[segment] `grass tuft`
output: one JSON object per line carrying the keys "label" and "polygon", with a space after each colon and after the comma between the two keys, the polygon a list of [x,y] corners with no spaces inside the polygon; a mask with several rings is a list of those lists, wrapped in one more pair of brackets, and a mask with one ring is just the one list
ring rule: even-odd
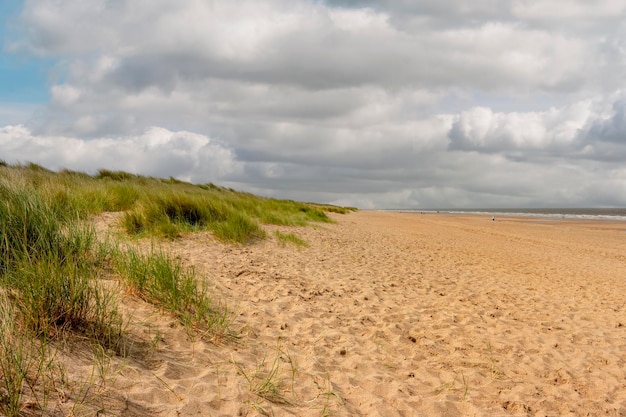
{"label": "grass tuft", "polygon": [[136,177],[136,175],[123,171],[113,171],[105,169],[100,169],[96,178],[99,179],[109,179],[115,181],[120,181],[129,180]]}
{"label": "grass tuft", "polygon": [[[255,370],[247,371],[239,364],[235,362],[234,363],[240,373],[248,383],[250,392],[259,397],[275,404],[286,405],[292,405],[293,403],[287,396],[285,391],[286,385],[283,375],[284,371],[281,365],[283,363],[282,352],[278,350],[272,362],[269,366],[266,358],[264,358]],[[289,371],[292,381],[297,371],[296,365],[288,355],[286,361],[290,367]]]}
{"label": "grass tuft", "polygon": [[275,230],[275,235],[279,241],[280,242],[284,244],[290,243],[291,244],[301,247],[308,247],[308,243],[302,239],[295,235],[291,233],[285,234],[277,230],[276,232]]}
{"label": "grass tuft", "polygon": [[48,347],[46,341],[39,341],[31,335],[29,329],[25,327],[10,297],[3,290],[0,295],[0,414],[10,417],[17,417],[21,414],[24,397],[35,400],[37,407],[41,409],[46,405],[49,389],[46,385],[48,368],[51,362],[48,358]]}
{"label": "grass tuft", "polygon": [[94,284],[96,255],[94,231],[75,222],[68,223],[36,192],[28,187],[14,186],[0,183],[0,194],[4,197],[0,203],[0,277],[4,286],[16,291],[15,303],[22,313],[25,323],[38,337],[52,337],[63,330],[78,331],[84,333],[107,345],[113,344],[115,338],[121,334],[121,322],[115,301],[105,290]]}
{"label": "grass tuft", "polygon": [[143,254],[130,247],[123,251],[117,251],[114,256],[114,260],[123,282],[129,292],[148,302],[158,305],[174,315],[187,329],[190,333],[199,332],[216,340],[237,338],[235,334],[230,328],[230,315],[227,309],[222,305],[216,304],[210,296],[206,288],[205,280],[198,279],[194,269],[183,265],[180,260],[174,259],[161,251],[153,249],[149,254]]}
{"label": "grass tuft", "polygon": [[57,216],[34,191],[26,187],[13,186],[0,181],[0,239],[0,274],[15,268],[18,263],[29,262],[35,262],[46,254],[61,251],[64,241]]}
{"label": "grass tuft", "polygon": [[211,227],[216,237],[221,240],[229,242],[234,242],[244,244],[253,242],[256,240],[260,240],[266,238],[266,232],[254,221],[245,215],[238,213],[234,213],[224,221],[215,223]]}
{"label": "grass tuft", "polygon": [[8,298],[4,293],[0,293],[0,409],[0,413],[9,417],[18,416],[21,408],[21,400],[30,361],[29,356],[30,350],[28,345],[29,339],[25,337],[23,331],[19,327],[17,320],[16,313]]}

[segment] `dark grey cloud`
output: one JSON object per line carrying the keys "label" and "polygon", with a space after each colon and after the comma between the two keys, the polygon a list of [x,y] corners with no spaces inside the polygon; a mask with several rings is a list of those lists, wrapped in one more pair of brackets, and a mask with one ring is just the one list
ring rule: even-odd
{"label": "dark grey cloud", "polygon": [[588,139],[590,141],[604,141],[622,145],[626,147],[626,98],[622,98],[614,103],[612,107],[612,113],[610,117],[591,121],[588,129],[584,134]]}

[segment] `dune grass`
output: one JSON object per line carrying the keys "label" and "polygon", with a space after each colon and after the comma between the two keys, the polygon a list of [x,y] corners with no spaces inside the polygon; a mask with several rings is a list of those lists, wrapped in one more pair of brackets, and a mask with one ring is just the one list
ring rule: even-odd
{"label": "dune grass", "polygon": [[[102,270],[103,253],[98,246],[93,229],[79,220],[79,213],[68,208],[62,212],[45,189],[43,193],[36,187],[37,182],[22,178],[20,182],[0,178],[0,415],[16,416],[21,413],[24,396],[39,409],[44,410],[50,388],[45,385],[55,376],[45,377],[54,358],[52,345],[71,334],[94,345],[119,352],[123,350],[124,323],[120,314],[115,293],[106,288],[97,278]],[[36,169],[38,175],[42,170]]]}
{"label": "dune grass", "polygon": [[0,414],[10,417],[18,416],[20,411],[25,383],[33,360],[31,343],[32,339],[28,337],[20,326],[14,306],[3,291],[0,295],[0,408]]}
{"label": "dune grass", "polygon": [[307,247],[308,243],[294,234],[292,233],[283,233],[277,230],[275,233],[276,238],[282,243],[285,244],[289,243],[300,247]]}
{"label": "dune grass", "polygon": [[175,190],[158,188],[149,190],[150,197],[138,202],[134,209],[126,212],[123,221],[126,231],[132,235],[162,236],[174,238],[185,232],[199,230],[210,230],[219,240],[244,244],[262,240],[267,236],[260,224],[303,226],[311,222],[331,222],[322,207],[292,201],[268,199],[224,189],[218,189],[214,186],[207,189],[188,185]]}
{"label": "dune grass", "polygon": [[73,333],[108,348],[116,348],[122,334],[122,322],[114,296],[93,280],[95,266],[94,237],[93,231],[78,222],[67,221],[75,216],[67,212],[62,213],[46,201],[33,185],[24,181],[10,182],[2,178],[0,184],[0,313],[2,324],[0,339],[0,411],[9,416],[19,416],[24,395],[35,401],[38,408],[44,409],[48,390],[44,376],[50,362],[49,348],[59,335]]}
{"label": "dune grass", "polygon": [[[325,212],[343,212],[344,208],[283,200],[267,199],[210,184],[194,185],[170,178],[165,180],[139,176],[121,171],[100,170],[95,176],[67,170],[56,173],[36,164],[12,165],[0,160],[0,415],[17,416],[21,412],[25,395],[36,400],[38,408],[45,414],[47,380],[56,378],[42,376],[54,366],[53,346],[68,335],[75,335],[93,345],[98,352],[112,351],[124,356],[126,323],[120,310],[116,287],[116,279],[130,293],[172,314],[188,329],[190,336],[198,335],[214,341],[235,339],[238,335],[232,329],[232,316],[227,307],[208,292],[206,280],[176,259],[157,249],[144,254],[131,247],[120,249],[117,242],[99,243],[89,221],[92,216],[108,211],[124,212],[123,227],[129,235],[175,238],[186,232],[205,230],[224,242],[251,244],[267,236],[262,224],[301,226],[313,222],[332,222]],[[304,242],[292,234],[280,234],[278,240],[300,245]]]}
{"label": "dune grass", "polygon": [[74,171],[62,170],[58,174],[36,164],[12,165],[0,165],[0,178],[7,182],[34,190],[54,213],[56,217],[68,221],[88,218],[103,212],[124,211],[123,227],[130,236],[142,236],[176,238],[186,232],[201,230],[211,231],[219,239],[224,241],[245,244],[264,239],[266,235],[261,225],[266,224],[289,226],[304,226],[312,222],[332,222],[326,212],[347,213],[355,209],[328,205],[265,198],[210,184],[195,185],[174,179],[161,179],[140,176],[122,171],[99,170],[94,176]]}
{"label": "dune grass", "polygon": [[[269,401],[270,403],[284,405],[293,405],[294,403],[288,396],[287,391],[287,387],[285,374],[287,373],[291,382],[291,393],[293,396],[293,381],[298,370],[291,356],[278,349],[271,363],[265,358],[252,370],[246,370],[240,363],[233,362],[238,371],[248,383],[250,392],[261,399]],[[253,401],[251,404],[256,410],[263,410],[262,404]],[[287,365],[288,371],[284,369]]]}
{"label": "dune grass", "polygon": [[231,319],[227,308],[212,298],[206,287],[206,280],[199,279],[194,269],[183,265],[181,261],[171,257],[163,251],[153,248],[149,253],[144,254],[131,247],[115,251],[113,258],[122,280],[128,292],[167,311],[177,318],[185,327],[191,336],[198,334],[206,336],[213,340],[232,340],[238,337],[231,327]]}
{"label": "dune grass", "polygon": [[0,237],[0,276],[3,286],[12,290],[17,294],[15,304],[20,310],[26,325],[38,336],[46,338],[53,336],[62,330],[80,331],[106,345],[115,344],[115,340],[121,333],[121,323],[113,297],[93,281],[96,260],[94,256],[95,238],[93,230],[77,222],[68,222],[31,187],[9,184],[0,181]]}

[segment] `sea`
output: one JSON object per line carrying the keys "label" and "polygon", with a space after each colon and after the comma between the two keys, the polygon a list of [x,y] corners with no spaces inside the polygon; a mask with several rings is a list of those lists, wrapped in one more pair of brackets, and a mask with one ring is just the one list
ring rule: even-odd
{"label": "sea", "polygon": [[487,208],[483,209],[393,209],[388,211],[402,212],[452,214],[468,214],[483,215],[491,217],[528,217],[552,219],[566,219],[599,220],[626,221],[626,208],[524,208],[510,209]]}

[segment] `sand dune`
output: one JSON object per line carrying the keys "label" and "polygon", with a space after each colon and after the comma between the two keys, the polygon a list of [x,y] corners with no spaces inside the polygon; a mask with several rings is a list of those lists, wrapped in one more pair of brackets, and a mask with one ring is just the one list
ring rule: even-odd
{"label": "sand dune", "polygon": [[[617,223],[503,218],[496,221],[480,216],[425,215],[360,211],[354,214],[333,216],[337,223],[304,228],[266,228],[296,234],[310,244],[305,248],[281,244],[273,238],[250,246],[223,245],[202,232],[163,245],[207,277],[235,314],[234,327],[242,331],[240,343],[215,344],[199,340],[192,342],[173,320],[137,301],[127,300],[138,324],[130,330],[145,336],[140,355],[114,364],[110,385],[100,391],[106,402],[106,415],[219,416],[243,415],[310,416],[492,416],[521,415],[544,416],[626,416],[626,223]],[[258,395],[262,381],[282,382],[272,402]],[[271,369],[276,371],[274,378],[264,378]]]}

